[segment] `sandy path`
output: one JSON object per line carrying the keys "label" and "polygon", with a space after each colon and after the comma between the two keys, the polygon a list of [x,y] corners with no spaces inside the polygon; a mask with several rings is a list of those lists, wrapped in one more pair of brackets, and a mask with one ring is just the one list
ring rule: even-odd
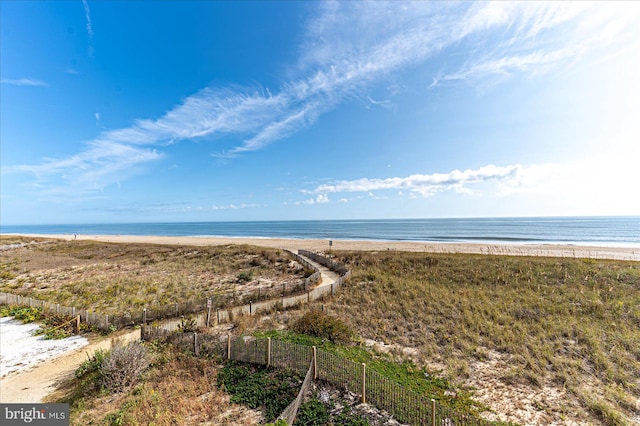
{"label": "sandy path", "polygon": [[[340,240],[334,240],[332,250],[357,250],[374,251],[390,250],[441,253],[463,253],[563,257],[596,258],[640,261],[640,247],[610,247],[569,245],[497,244],[445,243],[402,241]],[[113,235],[77,235],[76,239],[108,242],[129,243],[144,243],[203,246],[212,245],[245,244],[284,249],[295,251],[302,249],[313,251],[329,249],[328,240],[268,238],[191,237],[141,236]],[[30,234],[25,236],[71,240],[75,239],[73,235],[46,235]]]}
{"label": "sandy path", "polygon": [[[113,338],[104,338],[80,349],[46,361],[29,370],[10,374],[0,380],[0,403],[33,403],[42,402],[45,397],[54,391],[59,383],[72,375],[79,365],[98,349],[109,349],[112,344]],[[140,330],[138,329],[114,336],[125,343],[140,339]]]}

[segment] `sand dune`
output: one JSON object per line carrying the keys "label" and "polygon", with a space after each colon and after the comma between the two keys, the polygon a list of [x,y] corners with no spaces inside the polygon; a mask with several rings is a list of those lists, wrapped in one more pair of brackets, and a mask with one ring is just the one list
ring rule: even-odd
{"label": "sand dune", "polygon": [[[441,253],[465,253],[560,257],[592,258],[640,261],[640,248],[561,245],[497,244],[452,243],[376,241],[364,240],[334,240],[331,250],[356,250],[373,251],[390,250]],[[264,238],[224,237],[195,237],[104,235],[28,235],[33,237],[54,238],[69,240],[78,239],[122,243],[143,243],[189,245],[201,246],[210,245],[245,244],[294,250],[300,249],[325,251],[329,249],[329,240]]]}

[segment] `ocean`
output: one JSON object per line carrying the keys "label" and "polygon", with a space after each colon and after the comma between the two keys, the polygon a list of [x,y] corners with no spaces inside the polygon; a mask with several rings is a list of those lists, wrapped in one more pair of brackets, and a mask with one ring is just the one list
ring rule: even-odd
{"label": "ocean", "polygon": [[210,236],[341,240],[410,241],[425,242],[467,242],[513,244],[561,244],[624,247],[640,247],[640,216],[619,217],[551,217],[416,219],[273,221],[141,223],[0,226],[0,234],[67,234],[184,236],[206,237]]}

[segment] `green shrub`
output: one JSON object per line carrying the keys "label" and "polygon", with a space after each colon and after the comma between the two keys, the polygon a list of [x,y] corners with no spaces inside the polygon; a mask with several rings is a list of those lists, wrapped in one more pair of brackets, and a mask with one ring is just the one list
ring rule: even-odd
{"label": "green shrub", "polygon": [[178,326],[178,330],[183,333],[185,333],[198,332],[199,330],[195,319],[191,317],[186,318],[182,317]]}
{"label": "green shrub", "polygon": [[339,343],[346,344],[352,341],[354,334],[352,330],[340,319],[329,315],[319,311],[309,311],[293,324],[293,331],[325,339],[335,343]]}
{"label": "green shrub", "polygon": [[0,317],[12,316],[26,324],[32,322],[41,320],[43,317],[42,309],[37,307],[21,307],[17,305],[3,305],[0,309]]}
{"label": "green shrub", "polygon": [[237,280],[239,283],[248,282],[252,280],[253,278],[253,274],[251,271],[245,272],[247,271],[242,271],[244,272],[241,272],[236,276]]}
{"label": "green shrub", "polygon": [[35,333],[38,335],[44,335],[46,339],[62,339],[70,336],[76,332],[76,322],[74,321],[74,317],[62,314],[50,313],[45,313],[43,317],[43,327]]}
{"label": "green shrub", "polygon": [[317,399],[313,399],[302,404],[299,408],[297,416],[294,425],[315,426],[322,426],[329,422],[330,417],[328,407],[323,403]]}
{"label": "green shrub", "polygon": [[303,379],[301,374],[285,370],[276,370],[269,368],[262,368],[245,365],[234,362],[228,362],[218,374],[217,379],[217,386],[230,394],[232,402],[244,404],[254,409],[263,408],[268,421],[274,421],[296,396],[302,383]]}
{"label": "green shrub", "polygon": [[98,373],[99,377],[101,377],[101,370],[104,360],[108,353],[108,351],[99,349],[95,352],[93,356],[89,357],[84,361],[81,364],[76,370],[74,374],[77,379],[81,379],[93,373]]}

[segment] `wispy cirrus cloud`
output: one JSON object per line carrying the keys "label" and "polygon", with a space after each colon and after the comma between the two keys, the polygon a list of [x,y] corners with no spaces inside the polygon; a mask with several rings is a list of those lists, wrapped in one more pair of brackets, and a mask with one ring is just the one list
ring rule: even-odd
{"label": "wispy cirrus cloud", "polygon": [[94,34],[93,29],[91,18],[91,14],[89,6],[87,0],[82,0],[83,6],[84,7],[86,23],[86,27],[87,33],[90,39],[93,38]]}
{"label": "wispy cirrus cloud", "polygon": [[[547,3],[505,2],[486,3],[412,2],[330,2],[313,4],[317,9],[308,21],[300,46],[299,58],[292,67],[291,77],[276,90],[267,90],[260,87],[207,87],[187,97],[159,118],[135,120],[131,126],[103,132],[87,143],[84,151],[67,159],[47,160],[37,166],[17,166],[12,169],[35,174],[44,183],[47,176],[53,181],[57,178],[71,184],[70,175],[78,182],[94,182],[98,188],[122,177],[117,174],[137,164],[147,164],[162,157],[161,147],[184,140],[224,138],[231,148],[214,150],[214,157],[233,157],[264,148],[313,124],[338,105],[356,99],[371,99],[367,91],[379,84],[389,86],[387,78],[412,67],[421,67],[434,74],[433,87],[445,81],[452,85],[457,81],[473,82],[489,76],[535,75],[561,67],[595,49],[612,46],[623,50],[629,40],[623,37],[637,18],[640,8],[621,14],[616,5],[554,2]],[[422,188],[439,188],[435,183],[417,183],[421,179],[438,179],[437,175],[412,179],[415,193]],[[94,37],[88,2],[83,0],[89,38]],[[117,148],[135,153],[130,158],[111,154]],[[450,48],[456,47],[456,60],[447,60]],[[376,185],[394,185],[382,179]]]}
{"label": "wispy cirrus cloud", "polygon": [[121,181],[141,172],[143,165],[164,158],[163,154],[154,149],[147,149],[110,141],[95,141],[90,143],[87,150],[65,159],[45,159],[41,164],[10,166],[3,168],[3,173],[27,173],[33,175],[35,179],[32,185],[45,195],[66,194],[72,194],[76,196],[84,196],[88,193],[102,191],[104,187]]}
{"label": "wispy cirrus cloud", "polygon": [[18,79],[1,79],[0,82],[1,84],[5,84],[17,86],[28,86],[45,87],[50,86],[45,82],[41,80],[37,79],[29,78],[20,78]]}

